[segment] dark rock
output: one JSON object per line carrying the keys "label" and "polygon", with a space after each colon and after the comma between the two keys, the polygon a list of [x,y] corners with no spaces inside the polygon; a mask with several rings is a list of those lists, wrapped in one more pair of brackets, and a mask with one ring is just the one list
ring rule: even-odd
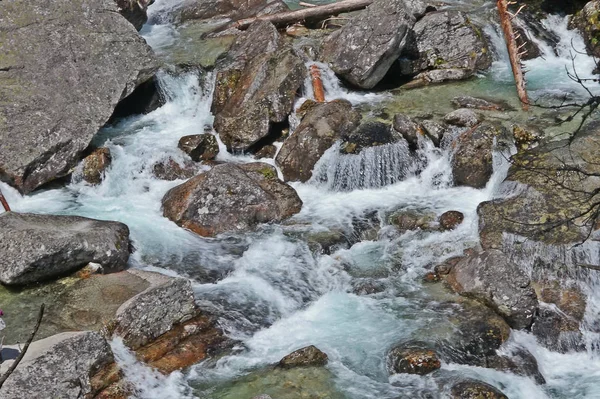
{"label": "dark rock", "polygon": [[415,22],[412,12],[402,0],[376,0],[372,5],[349,21],[345,26],[330,35],[325,41],[323,53],[324,62],[330,64],[333,71],[355,86],[367,89],[372,88],[383,79],[406,45],[408,37]]}
{"label": "dark rock", "polygon": [[409,144],[411,149],[416,149],[419,141],[419,137],[424,135],[424,130],[419,124],[414,121],[409,117],[403,114],[395,114],[393,121],[393,129],[402,135],[402,136]]}
{"label": "dark rock", "polygon": [[493,152],[494,138],[500,134],[502,128],[491,124],[483,123],[473,129],[470,129],[460,135],[453,143],[455,150],[452,161],[454,181],[456,185],[464,185],[476,188],[484,188],[493,172]]}
{"label": "dark rock", "polygon": [[482,121],[483,118],[477,113],[469,109],[462,108],[451,112],[444,117],[444,122],[445,122],[451,125],[462,127],[473,127]]}
{"label": "dark rock", "polygon": [[327,103],[315,105],[308,110],[293,135],[286,139],[276,159],[286,181],[300,181],[304,182],[310,179],[314,166],[324,153],[340,138],[354,131],[360,122],[361,117],[359,113],[352,109],[352,105],[344,100],[337,100]]}
{"label": "dark rock", "polygon": [[378,293],[385,291],[386,288],[384,283],[374,279],[368,278],[363,278],[361,279],[357,279],[353,280],[352,285],[352,292],[357,295],[370,295]]}
{"label": "dark rock", "polygon": [[34,283],[56,277],[81,268],[91,262],[101,264],[104,272],[115,272],[125,268],[129,257],[129,228],[122,223],[102,221],[87,218],[71,216],[42,215],[8,212],[0,215],[0,282],[10,285],[18,285]]}
{"label": "dark rock", "polygon": [[267,145],[255,153],[255,159],[268,158],[274,158],[277,151],[277,147],[274,145]]}
{"label": "dark rock", "polygon": [[290,10],[282,0],[185,0],[179,4],[173,12],[174,18],[181,22],[194,19],[202,20],[211,19],[216,17],[236,20],[251,17],[271,14]]}
{"label": "dark rock", "polygon": [[167,160],[156,163],[153,167],[153,172],[154,176],[160,179],[165,180],[171,181],[181,179],[188,179],[194,176],[198,172],[198,168],[196,164],[191,161],[184,162],[183,166],[181,165],[171,158]]}
{"label": "dark rock", "polygon": [[184,152],[189,155],[192,160],[196,162],[213,160],[219,152],[218,144],[215,136],[211,134],[203,134],[199,135],[191,135],[182,137],[179,141],[178,146]]}
{"label": "dark rock", "polygon": [[531,286],[529,277],[521,270],[519,266],[511,262],[502,252],[495,250],[490,250],[463,259],[454,266],[447,277],[447,281],[457,293],[476,299],[489,306],[505,318],[510,326],[516,329],[526,329],[530,327],[533,321],[538,305],[535,292]]}
{"label": "dark rock", "polygon": [[116,107],[107,123],[114,123],[119,119],[134,115],[147,114],[163,106],[166,102],[162,94],[161,94],[157,77],[156,76],[137,86],[131,94],[119,102]]}
{"label": "dark rock", "polygon": [[[152,77],[157,67],[152,51],[130,23],[118,13],[115,0],[37,1],[10,0],[0,2],[0,82],[0,140],[2,147],[0,154],[0,179],[14,186],[23,193],[28,193],[46,183],[69,174],[96,133],[109,119],[118,102],[132,93],[135,87]],[[105,34],[92,34],[101,31]]]}
{"label": "dark rock", "polygon": [[464,219],[464,215],[460,212],[456,211],[447,211],[441,215],[439,219],[440,227],[444,230],[452,230],[462,223]]}
{"label": "dark rock", "polygon": [[148,19],[147,12],[148,6],[154,3],[154,0],[115,0],[119,8],[120,13],[130,22],[131,22],[139,32]]}
{"label": "dark rock", "polygon": [[425,375],[433,372],[441,367],[441,362],[436,352],[428,348],[426,344],[418,343],[412,343],[404,344],[391,350],[388,355],[388,368],[391,373],[400,373]]}
{"label": "dark rock", "polygon": [[369,121],[363,123],[355,130],[350,133],[343,136],[343,142],[341,148],[341,152],[348,154],[355,154],[360,153],[362,149],[372,147],[394,143],[403,140],[403,137],[396,131],[392,129],[390,125],[380,122]]}
{"label": "dark rock", "polygon": [[263,163],[239,164],[223,164],[215,166],[209,171],[201,174],[170,190],[163,199],[163,214],[179,225],[203,236],[211,237],[226,231],[245,231],[253,228],[260,223],[279,222],[300,211],[302,203],[294,189],[279,180],[274,167]]}
{"label": "dark rock", "polygon": [[465,380],[452,386],[451,391],[452,395],[452,399],[507,399],[509,398],[497,389],[489,384],[474,380]]}
{"label": "dark rock", "polygon": [[403,54],[401,61],[402,73],[406,75],[415,75],[421,72],[425,73],[420,78],[433,83],[449,80],[455,80],[468,78],[478,71],[487,69],[491,64],[492,60],[487,41],[482,32],[481,28],[475,25],[466,15],[459,11],[441,11],[427,14],[415,24],[414,29],[416,48],[407,48]]}
{"label": "dark rock", "polygon": [[539,16],[547,13],[554,14],[573,14],[582,9],[583,7],[589,0],[573,0],[569,1],[559,0],[523,0],[522,3],[527,4],[529,11]]}
{"label": "dark rock", "polygon": [[95,150],[83,160],[82,176],[85,181],[93,185],[100,184],[104,178],[106,170],[111,164],[112,160],[111,154],[109,148],[102,147]]}
{"label": "dark rock", "polygon": [[522,60],[529,60],[534,59],[542,55],[542,51],[538,46],[532,39],[527,31],[525,25],[521,26],[518,22],[512,26],[515,33],[517,46],[520,48],[520,52],[526,51],[521,57]]}
{"label": "dark rock", "polygon": [[508,105],[492,102],[485,99],[468,96],[462,96],[456,97],[451,102],[459,108],[468,108],[481,110],[494,111],[503,111],[511,108]]}
{"label": "dark rock", "polygon": [[407,231],[419,229],[426,231],[431,231],[435,230],[435,225],[436,215],[432,212],[426,212],[424,213],[417,210],[403,210],[392,213],[388,218],[388,222],[396,227],[401,234]]}
{"label": "dark rock", "polygon": [[311,345],[297,350],[287,355],[279,362],[279,366],[285,368],[320,366],[324,366],[328,360],[328,356],[313,345]]}
{"label": "dark rock", "polygon": [[545,379],[539,370],[538,364],[536,358],[525,348],[520,347],[512,351],[511,356],[501,356],[489,357],[486,363],[486,367],[519,375],[529,377],[535,380],[535,382],[541,385],[546,383]]}

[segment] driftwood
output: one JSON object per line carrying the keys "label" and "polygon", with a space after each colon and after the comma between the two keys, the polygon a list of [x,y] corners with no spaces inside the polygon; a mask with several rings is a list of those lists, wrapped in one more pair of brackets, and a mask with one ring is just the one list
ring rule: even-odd
{"label": "driftwood", "polygon": [[258,20],[265,20],[271,22],[277,27],[284,27],[288,25],[310,19],[320,20],[341,13],[359,10],[365,8],[371,4],[375,0],[343,0],[336,3],[318,6],[310,7],[303,9],[256,17],[247,18],[239,20],[233,23],[232,26],[242,30],[247,29],[249,25]]}
{"label": "driftwood", "polygon": [[10,207],[3,194],[2,193],[1,189],[0,192],[0,203],[1,203],[3,207],[6,212],[10,212],[11,211]]}
{"label": "driftwood", "polygon": [[310,68],[310,72],[311,78],[314,94],[315,101],[321,103],[325,102],[325,94],[322,80],[320,71],[317,65],[313,64]]}
{"label": "driftwood", "polygon": [[19,355],[14,361],[6,372],[0,378],[0,389],[3,384],[16,368],[21,361],[25,355],[39,328],[41,324],[44,312],[45,306],[43,303],[40,308],[36,324],[30,336]]}
{"label": "driftwood", "polygon": [[525,85],[524,73],[522,69],[519,48],[516,41],[514,30],[512,25],[512,21],[523,8],[523,5],[514,15],[508,11],[508,4],[515,4],[515,2],[510,2],[507,0],[497,0],[497,6],[509,56],[510,62],[514,77],[518,96],[522,104],[523,108],[526,112],[529,108],[529,101]]}

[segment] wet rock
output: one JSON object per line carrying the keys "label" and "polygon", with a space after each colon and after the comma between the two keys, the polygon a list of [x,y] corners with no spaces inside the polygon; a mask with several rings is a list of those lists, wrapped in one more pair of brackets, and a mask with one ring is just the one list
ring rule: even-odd
{"label": "wet rock", "polygon": [[476,188],[484,188],[493,172],[493,153],[494,137],[499,135],[502,128],[491,124],[484,123],[473,129],[469,129],[456,138],[452,145],[455,149],[452,161],[453,174],[455,184],[469,186]]}
{"label": "wet rock", "polygon": [[255,159],[268,158],[274,158],[277,151],[277,147],[274,145],[267,145],[255,153]]}
{"label": "wet rock", "polygon": [[326,40],[324,44],[323,54],[324,62],[330,64],[333,71],[355,86],[366,89],[372,88],[383,79],[392,65],[399,57],[407,42],[407,38],[415,22],[412,12],[402,0],[376,0],[372,5],[349,21],[345,26],[330,35]]}
{"label": "wet rock", "polygon": [[274,167],[263,163],[252,163],[243,165],[229,164],[217,165],[210,170],[195,177],[167,192],[162,201],[164,215],[179,225],[202,236],[211,237],[226,231],[245,231],[253,228],[260,223],[279,222],[300,211],[302,203],[294,189],[279,180]]}
{"label": "wet rock", "polygon": [[368,121],[363,123],[355,130],[343,136],[343,142],[341,148],[341,152],[348,154],[355,154],[360,153],[362,149],[372,147],[394,143],[403,140],[403,137],[389,125],[381,122]]}
{"label": "wet rock", "polygon": [[454,290],[459,294],[474,298],[491,307],[498,313],[503,316],[511,327],[517,329],[526,329],[530,327],[538,306],[535,292],[531,286],[529,277],[521,270],[519,266],[510,261],[502,252],[495,250],[490,250],[463,259],[454,266],[447,277],[447,281]]}
{"label": "wet rock", "polygon": [[135,28],[139,31],[146,22],[148,20],[147,11],[148,6],[154,3],[154,0],[116,0],[120,12],[127,20],[133,24]]}
{"label": "wet rock", "polygon": [[260,140],[277,134],[276,129],[281,129],[293,107],[296,93],[303,83],[307,72],[304,63],[292,47],[284,43],[276,29],[270,22],[258,21],[250,26],[243,36],[238,37],[229,54],[226,67],[221,67],[218,73],[212,109],[215,116],[214,127],[223,142],[230,151],[254,151],[260,149]]}
{"label": "wet rock", "polygon": [[460,212],[456,211],[447,211],[441,215],[439,219],[440,227],[444,230],[452,230],[462,223],[464,219],[464,215]]}
{"label": "wet rock", "polygon": [[357,215],[352,218],[352,230],[348,238],[349,238],[351,244],[363,241],[377,241],[382,226],[382,222],[377,211],[366,211],[361,215]]}
{"label": "wet rock", "polygon": [[310,179],[314,166],[321,157],[337,140],[353,131],[358,127],[361,117],[359,113],[352,109],[352,105],[346,100],[336,100],[328,103],[314,105],[306,113],[294,134],[286,139],[276,159],[286,181],[300,181],[304,182]]}
{"label": "wet rock", "polygon": [[388,368],[391,373],[400,373],[425,375],[433,372],[441,367],[441,362],[437,354],[432,350],[428,348],[425,343],[412,343],[404,344],[391,350],[388,355]]}
{"label": "wet rock", "polygon": [[83,165],[82,176],[85,181],[93,185],[100,184],[104,177],[106,171],[111,164],[112,160],[111,154],[109,148],[102,147],[95,150],[83,160]]}
{"label": "wet rock", "polygon": [[462,108],[451,112],[444,117],[444,122],[445,122],[451,125],[462,127],[472,127],[476,125],[481,122],[483,118],[478,114],[470,109],[466,109]]}
{"label": "wet rock", "polygon": [[327,230],[325,231],[315,232],[307,235],[306,239],[309,246],[314,252],[330,255],[339,249],[348,248],[349,244],[348,239],[342,230]]}
{"label": "wet rock", "polygon": [[456,97],[451,102],[459,108],[466,108],[482,110],[493,111],[503,111],[509,109],[509,106],[502,104],[489,101],[485,99],[468,96],[462,96]]}
{"label": "wet rock", "polygon": [[508,397],[494,387],[486,383],[474,380],[466,380],[453,385],[451,389],[452,399],[508,399]]}
{"label": "wet rock", "polygon": [[297,350],[287,355],[279,361],[279,366],[285,368],[320,366],[324,366],[328,360],[328,356],[313,345],[311,345]]}
{"label": "wet rock", "polygon": [[415,24],[414,29],[416,48],[406,47],[401,64],[402,73],[406,75],[415,75],[421,72],[425,73],[420,78],[432,83],[449,80],[455,80],[468,78],[478,71],[487,69],[491,64],[492,60],[486,39],[480,27],[476,26],[464,13],[457,11],[441,11],[427,14]]}
{"label": "wet rock", "polygon": [[374,279],[368,278],[364,278],[362,279],[357,279],[353,280],[352,285],[352,292],[357,295],[370,295],[378,293],[385,291],[385,284],[382,282]]}
{"label": "wet rock", "polygon": [[486,367],[515,374],[532,378],[536,383],[541,385],[546,383],[545,379],[539,370],[538,364],[536,359],[526,348],[519,347],[512,351],[511,356],[498,356],[487,358]]}
{"label": "wet rock", "polygon": [[189,20],[204,20],[211,19],[216,17],[237,20],[249,17],[266,15],[290,10],[282,0],[185,0],[178,5],[173,12],[175,19],[181,22]]}
{"label": "wet rock", "polygon": [[448,275],[454,266],[463,259],[464,259],[464,256],[456,256],[446,260],[441,264],[435,266],[434,271],[437,275]]}
{"label": "wet rock", "polygon": [[194,176],[198,171],[198,167],[193,161],[184,161],[182,166],[170,157],[169,159],[156,163],[153,167],[153,175],[159,179],[171,181],[181,179],[188,179]]}
{"label": "wet rock", "polygon": [[576,14],[572,19],[569,26],[572,29],[576,29],[580,31],[583,36],[587,52],[595,57],[600,57],[600,22],[598,17],[600,14],[600,1],[596,0],[588,2],[581,11]]}
{"label": "wet rock", "polygon": [[[530,60],[539,57],[543,54],[541,50],[535,41],[534,42],[528,32],[525,24],[521,25],[518,21],[513,27],[515,33],[517,46],[520,48],[520,53],[526,52],[520,56],[522,60]],[[514,19],[517,21],[519,19]]]}
{"label": "wet rock", "polygon": [[574,0],[570,1],[556,0],[523,0],[523,4],[527,4],[529,11],[539,16],[540,14],[545,15],[545,13],[555,13],[564,15],[569,14],[573,14],[581,10],[588,0]]}
{"label": "wet rock", "polygon": [[401,234],[407,231],[419,229],[426,231],[431,231],[435,230],[435,226],[436,214],[433,212],[426,212],[424,213],[417,210],[401,210],[403,211],[398,211],[392,214],[388,217],[388,222],[396,227]]}
{"label": "wet rock", "polygon": [[[105,366],[113,362],[113,356],[109,344],[98,332],[69,332],[60,334],[32,343],[23,360],[0,389],[0,395],[4,399],[43,398],[55,398],[76,399],[85,396],[93,397],[102,387],[94,386],[91,376]],[[4,367],[8,366],[5,362]]]}
{"label": "wet rock", "polygon": [[129,256],[129,228],[122,223],[102,221],[87,218],[72,216],[39,215],[23,213],[8,212],[0,215],[0,280],[3,284],[14,285],[30,284],[53,278],[81,268],[91,262],[101,264],[104,272],[108,273],[122,270],[126,267]]}
{"label": "wet rock", "polygon": [[440,147],[445,134],[448,128],[447,126],[430,120],[420,120],[419,123],[425,132],[425,136],[429,138],[433,143],[436,147]]}
{"label": "wet rock", "polygon": [[211,134],[203,134],[199,135],[191,135],[182,137],[179,141],[178,146],[184,152],[189,155],[192,160],[196,162],[213,160],[219,152],[218,144],[215,136]]}
{"label": "wet rock", "polygon": [[422,72],[416,75],[411,82],[410,82],[402,87],[406,89],[418,88],[432,84],[437,84],[451,81],[464,80],[470,78],[473,74],[466,69],[450,68],[448,69],[436,69]]}
{"label": "wet rock", "polygon": [[409,143],[411,149],[416,149],[419,141],[419,137],[424,135],[424,130],[419,124],[414,121],[409,117],[403,114],[395,114],[393,121],[393,128],[396,132],[400,133],[405,140]]}
{"label": "wet rock", "polygon": [[[135,88],[152,77],[158,65],[150,48],[127,20],[118,13],[114,0],[79,0],[75,1],[59,0],[50,2],[14,0],[0,2],[0,72],[0,140],[2,147],[0,154],[0,179],[12,185],[23,193],[28,193],[40,186],[70,173],[97,132],[109,119],[117,103],[132,93]],[[101,35],[90,34],[97,31],[107,32]]]}
{"label": "wet rock", "polygon": [[544,136],[543,132],[533,127],[528,126],[524,127],[517,125],[513,125],[513,135],[516,145],[519,150],[527,150],[533,148],[538,145],[540,140]]}
{"label": "wet rock", "polygon": [[264,394],[256,396],[252,399],[272,399],[271,396]]}

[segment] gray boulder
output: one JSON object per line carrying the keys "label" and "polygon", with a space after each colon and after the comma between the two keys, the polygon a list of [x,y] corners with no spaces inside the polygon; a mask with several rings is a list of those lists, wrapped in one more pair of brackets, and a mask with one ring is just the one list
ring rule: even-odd
{"label": "gray boulder", "polygon": [[376,0],[367,9],[350,20],[344,27],[330,35],[325,41],[323,51],[323,60],[331,65],[333,71],[355,86],[366,89],[372,88],[383,79],[394,62],[396,62],[406,45],[415,21],[412,11],[403,0]]}
{"label": "gray boulder", "polygon": [[94,397],[103,387],[98,387],[93,380],[94,375],[104,367],[110,365],[114,360],[110,346],[107,342],[98,332],[67,332],[52,336],[32,343],[23,360],[6,381],[0,390],[0,397],[5,399],[44,398],[79,399],[85,397]]}
{"label": "gray boulder", "polygon": [[592,0],[587,3],[580,12],[575,15],[571,20],[569,26],[570,28],[579,30],[583,36],[587,52],[595,57],[600,57],[600,44],[598,38],[600,34],[600,21],[597,19],[600,12],[600,1],[596,0]]}
{"label": "gray boulder", "polygon": [[497,312],[504,317],[512,328],[519,329],[526,329],[531,326],[538,304],[535,292],[527,275],[519,266],[509,260],[502,252],[495,250],[490,250],[463,259],[454,266],[447,277],[447,281],[457,293],[474,298],[493,308]]}
{"label": "gray boulder", "polygon": [[104,272],[120,271],[126,267],[129,256],[129,230],[126,225],[118,222],[101,221],[82,217],[70,216],[43,215],[9,212],[0,215],[0,282],[9,285],[19,285],[39,282],[74,271],[92,262],[102,265]]}
{"label": "gray boulder", "polygon": [[355,154],[360,153],[363,149],[373,147],[389,144],[396,143],[405,139],[402,136],[388,124],[382,122],[368,121],[363,123],[355,130],[348,134],[344,135],[341,149],[342,153],[351,154]]}
{"label": "gray boulder", "polygon": [[275,125],[286,121],[293,108],[296,93],[303,83],[307,72],[304,63],[291,46],[284,44],[275,27],[269,22],[259,21],[251,25],[246,33],[237,39],[230,53],[230,58],[225,62],[226,66],[220,68],[218,72],[212,110],[215,115],[214,127],[221,139],[230,151],[250,151],[260,150],[255,146],[260,140],[270,135]]}
{"label": "gray boulder", "polygon": [[311,178],[314,166],[324,153],[338,140],[354,131],[359,125],[361,118],[361,114],[354,110],[349,102],[344,100],[337,100],[322,104],[312,103],[303,118],[300,124],[291,136],[286,139],[276,159],[286,181],[300,181],[305,182]]}
{"label": "gray boulder", "polygon": [[482,121],[482,116],[470,109],[458,109],[445,115],[444,120],[448,124],[461,127],[472,127],[476,125]]}
{"label": "gray boulder", "polygon": [[8,0],[0,2],[0,96],[0,141],[2,145],[0,152],[0,178],[25,194],[48,182],[68,174],[75,165],[95,134],[108,120],[118,102],[132,93],[137,86],[152,77],[157,67],[152,51],[130,23],[119,14],[114,0],[72,0],[41,1]]}
{"label": "gray boulder", "polygon": [[122,337],[125,343],[133,349],[138,348],[152,341],[170,330],[174,325],[182,323],[192,318],[196,313],[194,297],[190,281],[183,278],[174,278],[156,273],[133,270],[128,273],[138,276],[151,284],[148,288],[123,303],[116,312],[114,333]]}
{"label": "gray boulder", "polygon": [[493,158],[494,138],[500,135],[503,128],[491,124],[483,123],[473,129],[468,130],[455,139],[453,143],[455,150],[452,161],[453,174],[455,184],[469,186],[476,188],[484,188],[493,172]]}
{"label": "gray boulder", "polygon": [[393,121],[393,129],[402,135],[402,136],[409,144],[412,149],[415,149],[418,145],[419,137],[424,135],[424,129],[420,125],[404,114],[395,114]]}
{"label": "gray boulder", "polygon": [[406,48],[401,63],[402,73],[406,75],[415,75],[422,71],[425,75],[420,77],[434,83],[448,80],[458,80],[470,77],[477,71],[487,69],[491,64],[492,60],[487,42],[480,28],[473,24],[469,18],[463,13],[458,11],[444,11],[427,14],[415,24],[414,29],[416,46]]}
{"label": "gray boulder", "polygon": [[265,15],[290,10],[282,0],[183,0],[172,13],[176,20],[182,22],[189,20],[205,20],[215,18],[224,18],[232,20],[236,20],[249,17]]}
{"label": "gray boulder", "polygon": [[268,164],[257,162],[243,165],[229,164],[218,165],[209,171],[201,174],[170,190],[162,200],[164,215],[176,223],[202,236],[211,237],[226,231],[243,231],[251,229],[260,223],[279,222],[300,211],[302,203],[295,190],[278,179],[276,169]]}

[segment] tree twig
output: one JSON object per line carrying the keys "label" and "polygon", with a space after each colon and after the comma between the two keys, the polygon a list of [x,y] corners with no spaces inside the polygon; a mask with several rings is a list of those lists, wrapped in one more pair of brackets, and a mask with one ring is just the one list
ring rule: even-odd
{"label": "tree twig", "polygon": [[0,188],[0,203],[1,203],[3,207],[6,212],[10,212],[11,211],[10,207],[3,194]]}

